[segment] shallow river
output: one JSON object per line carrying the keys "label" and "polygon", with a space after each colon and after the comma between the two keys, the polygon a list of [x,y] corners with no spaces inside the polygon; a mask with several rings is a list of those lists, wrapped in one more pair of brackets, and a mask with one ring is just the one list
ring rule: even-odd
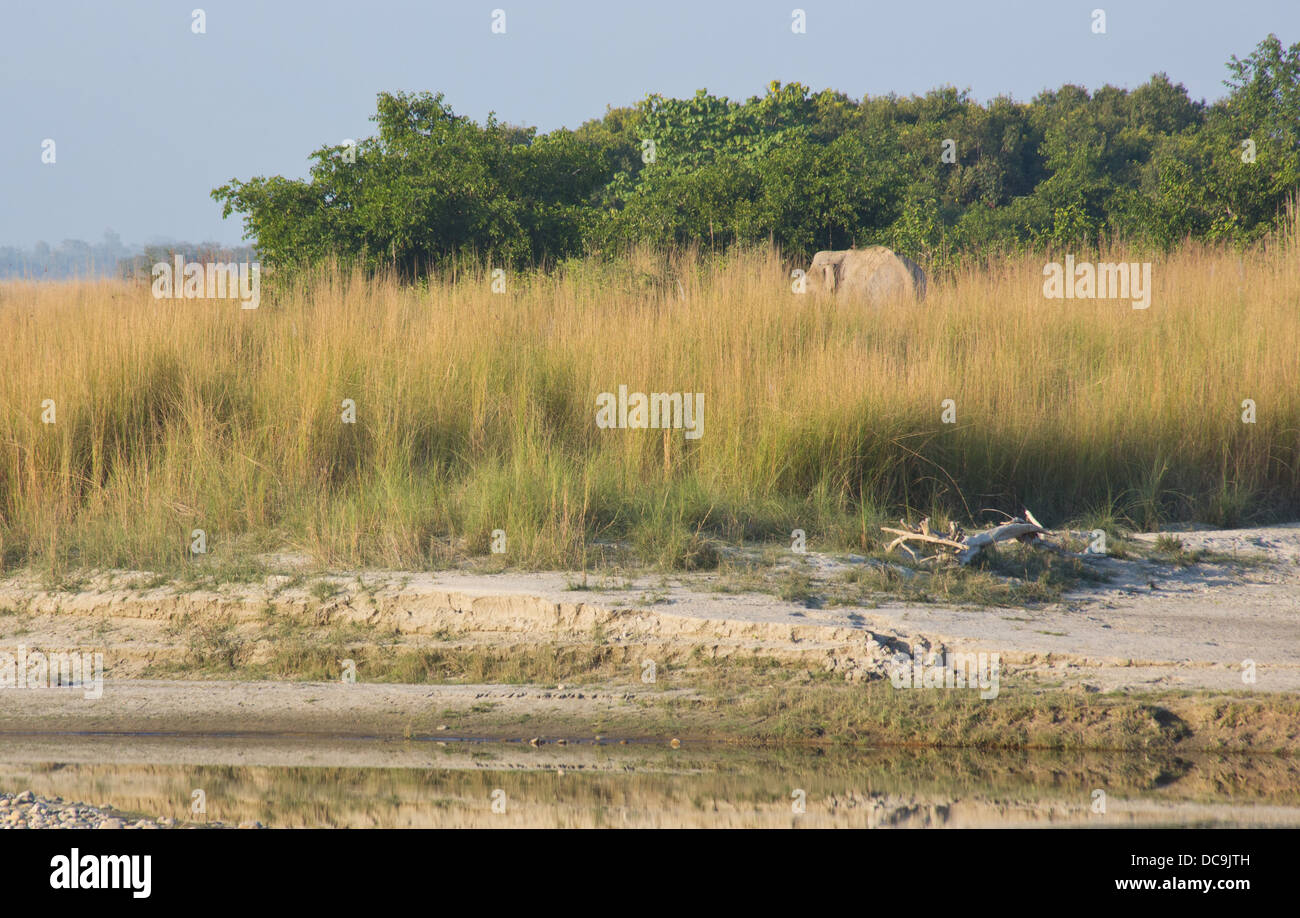
{"label": "shallow river", "polygon": [[687,744],[679,748],[636,742],[500,743],[453,737],[404,741],[319,736],[29,735],[0,735],[0,789],[109,806],[146,817],[232,824],[255,821],[274,827],[645,826],[728,827],[946,827],[1036,825],[1253,825],[1300,826],[1300,761],[1274,756],[1152,757],[1121,753],[991,752],[923,749],[759,749]]}

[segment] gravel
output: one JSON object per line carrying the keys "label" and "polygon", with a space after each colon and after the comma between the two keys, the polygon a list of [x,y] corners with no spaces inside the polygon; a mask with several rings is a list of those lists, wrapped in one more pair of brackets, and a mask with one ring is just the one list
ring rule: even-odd
{"label": "gravel", "polygon": [[[38,797],[29,790],[14,794],[0,793],[0,829],[149,829],[172,828],[230,828],[223,823],[214,821],[201,823],[181,823],[170,817],[150,819],[123,813],[110,807],[99,807],[80,802],[67,802],[58,797],[50,798]],[[262,828],[261,823],[245,823],[239,827]]]}

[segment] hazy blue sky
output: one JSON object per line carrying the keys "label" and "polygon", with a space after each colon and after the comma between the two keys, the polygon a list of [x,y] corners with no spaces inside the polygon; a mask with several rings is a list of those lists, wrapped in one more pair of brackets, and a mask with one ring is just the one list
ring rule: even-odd
{"label": "hazy blue sky", "polygon": [[[504,120],[548,129],[571,126],[652,92],[681,96],[701,88],[738,98],[761,93],[771,79],[862,94],[916,93],[947,84],[970,89],[981,101],[1005,92],[1021,100],[1066,82],[1133,87],[1162,70],[1197,98],[1217,99],[1229,55],[1245,56],[1270,31],[1288,45],[1300,40],[1300,0],[887,0],[753,0],[746,2],[519,0],[464,2],[157,0],[90,2],[2,0],[0,18],[0,245],[79,238],[96,242],[109,227],[134,244],[157,238],[237,242],[243,232],[237,217],[224,222],[208,191],[232,177],[305,174],[307,153],[323,144],[369,135],[376,92],[442,90],[457,112],[481,119],[491,110]],[[1107,13],[1107,35],[1092,34],[1090,13],[1099,6]],[[791,33],[791,10],[807,11],[807,35]],[[205,9],[207,34],[191,33],[191,9]],[[494,8],[506,10],[507,34],[489,32]],[[41,142],[57,141],[57,164],[41,164]]]}

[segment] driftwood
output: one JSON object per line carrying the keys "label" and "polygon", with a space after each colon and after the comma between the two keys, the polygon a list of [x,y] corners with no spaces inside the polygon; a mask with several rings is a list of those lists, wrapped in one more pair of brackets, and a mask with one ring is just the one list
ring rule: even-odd
{"label": "driftwood", "polygon": [[959,550],[967,547],[962,543],[925,533],[912,532],[886,527],[881,527],[881,531],[901,536],[890,543],[886,550],[888,551],[908,541],[919,541],[941,545]]}
{"label": "driftwood", "polygon": [[[982,532],[966,535],[956,523],[950,523],[947,535],[942,535],[931,529],[928,516],[913,528],[900,519],[901,528],[881,527],[882,531],[899,536],[886,547],[887,552],[900,547],[915,559],[917,555],[907,543],[914,542],[935,545],[955,552],[955,557],[961,565],[967,565],[986,548],[999,542],[1015,540],[1071,557],[1083,557],[1041,537],[1049,531],[1026,509],[1021,516]],[[924,560],[928,561],[943,555],[935,555]]]}
{"label": "driftwood", "polygon": [[1038,525],[1024,521],[1013,521],[973,535],[965,540],[964,547],[957,559],[965,566],[986,547],[1000,541],[1006,541],[1014,539],[1029,542],[1026,536],[1036,536],[1046,531]]}

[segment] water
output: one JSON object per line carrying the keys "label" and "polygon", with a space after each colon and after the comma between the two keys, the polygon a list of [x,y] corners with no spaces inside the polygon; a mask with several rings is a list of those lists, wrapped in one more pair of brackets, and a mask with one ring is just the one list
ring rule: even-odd
{"label": "water", "polygon": [[[573,741],[565,745],[485,742],[462,738],[408,741],[319,736],[11,735],[0,736],[0,789],[110,806],[147,817],[235,824],[255,820],[275,827],[656,827],[885,827],[1213,825],[1218,826],[1300,826],[1300,763],[1285,756],[1157,757],[1125,754],[904,749],[743,748],[685,743],[679,750],[661,744]],[[201,790],[207,813],[192,813],[196,790]]]}

